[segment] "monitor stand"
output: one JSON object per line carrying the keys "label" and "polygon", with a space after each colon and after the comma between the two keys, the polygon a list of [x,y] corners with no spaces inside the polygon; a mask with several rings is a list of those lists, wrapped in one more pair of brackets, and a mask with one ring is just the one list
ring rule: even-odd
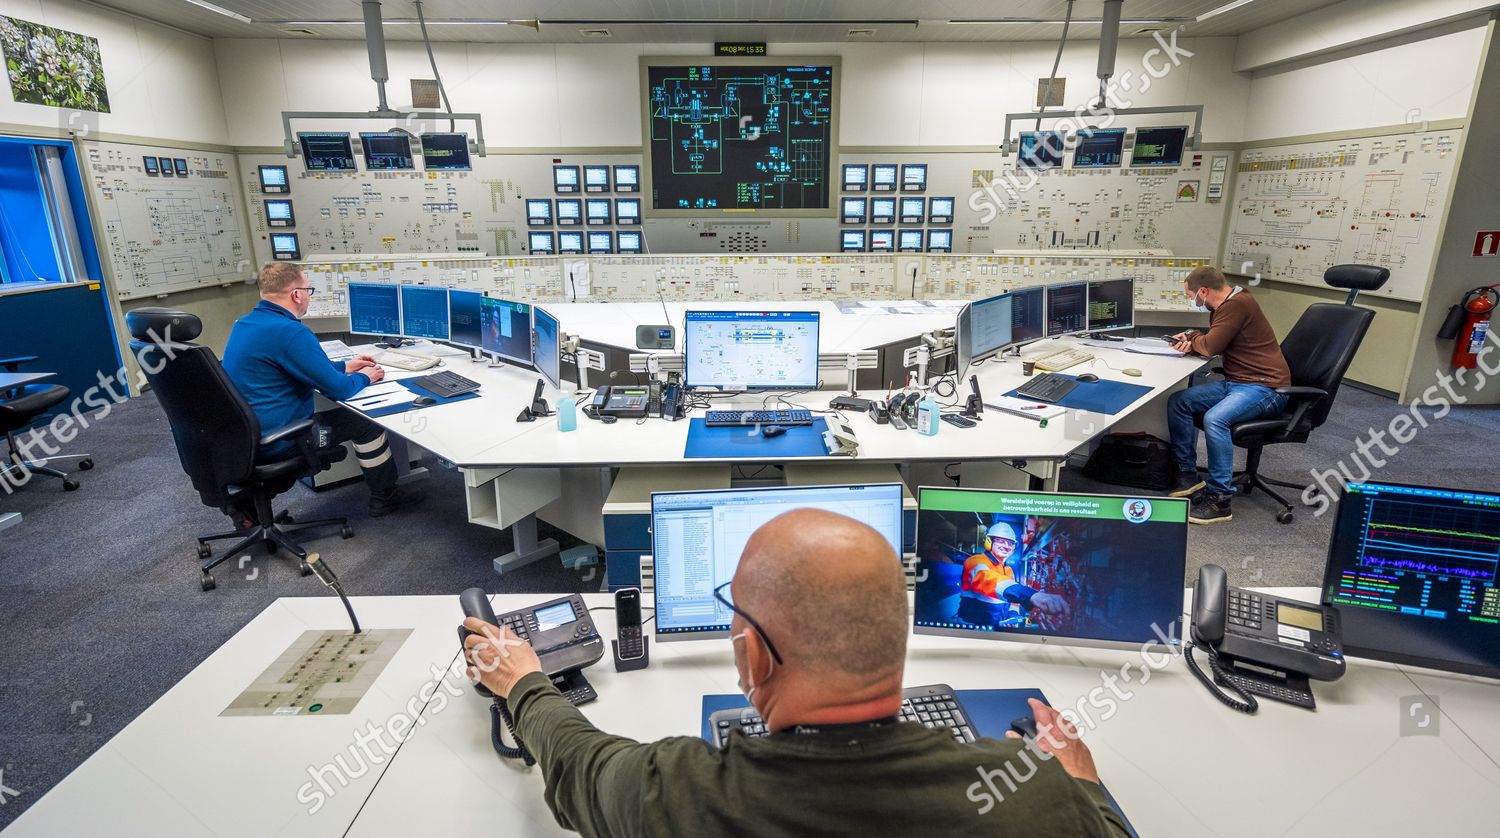
{"label": "monitor stand", "polygon": [[[1222,654],[1219,658],[1220,667],[1229,682],[1250,694],[1310,709],[1316,709],[1316,703],[1307,677],[1300,673],[1270,670],[1260,665],[1251,665]],[[1215,682],[1224,687],[1226,679],[1215,672]]]}

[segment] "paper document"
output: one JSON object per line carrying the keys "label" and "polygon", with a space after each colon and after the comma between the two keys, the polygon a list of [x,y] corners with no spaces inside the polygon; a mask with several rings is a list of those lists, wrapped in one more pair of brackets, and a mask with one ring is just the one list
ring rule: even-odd
{"label": "paper document", "polygon": [[1131,338],[1123,342],[1083,341],[1084,345],[1100,348],[1111,348],[1138,354],[1173,357],[1182,357],[1185,353],[1179,351],[1170,344],[1155,338]]}
{"label": "paper document", "polygon": [[377,396],[385,395],[396,392],[411,392],[398,381],[385,380],[378,383],[370,385],[361,390],[348,400],[352,402],[365,400]]}
{"label": "paper document", "polygon": [[986,408],[1039,421],[1056,417],[1067,413],[1067,408],[1057,405],[1048,404],[1035,400],[1005,396],[1001,396],[992,401],[984,402]]}
{"label": "paper document", "polygon": [[356,353],[341,340],[329,340],[320,342],[321,347],[330,360],[338,361],[351,359],[355,357]]}
{"label": "paper document", "polygon": [[354,400],[350,400],[348,404],[358,410],[365,411],[380,409],[396,405],[407,404],[413,401],[416,397],[415,393],[403,387],[400,392],[390,392],[371,397]]}

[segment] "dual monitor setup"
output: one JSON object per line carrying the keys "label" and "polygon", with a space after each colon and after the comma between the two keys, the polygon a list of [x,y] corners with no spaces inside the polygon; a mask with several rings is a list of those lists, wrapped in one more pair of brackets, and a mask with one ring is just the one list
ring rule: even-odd
{"label": "dual monitor setup", "polygon": [[[358,172],[353,138],[349,132],[298,132],[297,137],[305,168],[309,172]],[[386,132],[360,132],[359,139],[367,171],[399,171],[416,169],[412,135],[403,131]],[[417,137],[425,171],[468,170],[472,168],[467,133],[423,133]]]}
{"label": "dual monitor setup", "polygon": [[[1070,139],[1063,131],[1020,132],[1016,164],[1022,168],[1041,170],[1063,167],[1065,150],[1072,148],[1072,169],[1119,168],[1124,160],[1127,130],[1123,128],[1097,128],[1080,131]],[[1130,155],[1130,167],[1137,168],[1181,166],[1188,130],[1186,126],[1136,128]]]}
{"label": "dual monitor setup", "polygon": [[[756,488],[658,493],[651,498],[657,641],[727,637],[733,614],[713,593],[732,578],[748,538],[758,527],[784,512],[809,507],[843,514],[872,526],[889,543],[893,563],[904,553],[916,553],[914,631],[919,634],[1126,649],[1181,642],[1187,540],[1186,499],[922,487],[911,541],[903,539],[903,488],[895,484]],[[1339,506],[1325,572],[1323,603],[1335,608],[1346,655],[1489,677],[1500,677],[1500,587],[1497,582],[1497,547],[1500,543],[1500,495],[1374,483],[1348,485]]]}
{"label": "dual monitor setup", "polygon": [[420,285],[402,285],[350,282],[348,288],[351,333],[443,341],[534,369],[554,387],[560,387],[560,334],[558,320],[543,309],[527,304],[488,297],[481,292]]}
{"label": "dual monitor setup", "polygon": [[956,372],[961,380],[968,368],[1000,353],[1042,339],[1089,332],[1106,332],[1133,328],[1134,278],[1125,277],[1098,281],[1080,280],[1019,289],[968,304],[959,313],[955,333]]}

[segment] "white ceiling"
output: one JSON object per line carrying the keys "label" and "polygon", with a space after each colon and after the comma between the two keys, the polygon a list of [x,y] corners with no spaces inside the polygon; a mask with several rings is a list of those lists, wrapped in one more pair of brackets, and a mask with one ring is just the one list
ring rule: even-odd
{"label": "white ceiling", "polygon": [[[579,30],[606,29],[609,42],[640,43],[699,42],[734,40],[775,42],[944,41],[995,41],[1056,40],[1063,30],[1060,22],[953,24],[955,20],[1061,21],[1066,11],[1066,0],[782,0],[427,0],[422,6],[433,41],[528,43],[573,43],[595,41]],[[248,23],[198,7],[184,0],[95,0],[98,4],[206,36],[233,38],[291,37],[329,39],[364,39],[358,0],[207,0],[252,21]],[[1180,26],[1186,36],[1238,35],[1332,3],[1339,0],[1257,0],[1199,23],[1194,18],[1226,4],[1229,0],[1126,0],[1122,9],[1125,19],[1167,20],[1163,23],[1125,23],[1121,31],[1123,38]],[[416,8],[412,0],[385,0],[382,9],[385,20],[416,20]],[[388,23],[385,28],[387,40],[421,40],[418,26]],[[1076,0],[1074,20],[1099,19],[1102,0]],[[1074,22],[1069,38],[1097,39],[1100,29],[1098,23]],[[444,21],[503,20],[540,21],[539,26],[451,24]],[[344,21],[348,24],[303,24],[290,21]],[[874,30],[868,34],[850,34],[855,30]]]}

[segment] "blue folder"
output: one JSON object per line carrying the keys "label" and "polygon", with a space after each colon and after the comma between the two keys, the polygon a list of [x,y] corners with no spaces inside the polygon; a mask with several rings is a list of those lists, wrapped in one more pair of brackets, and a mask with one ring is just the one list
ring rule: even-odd
{"label": "blue folder", "polygon": [[434,404],[417,406],[410,403],[390,405],[385,407],[367,411],[360,411],[365,415],[372,418],[377,418],[396,414],[412,410],[418,410],[445,404],[476,398],[480,395],[476,392],[471,392],[449,397],[444,397],[410,381],[404,380],[399,383],[418,396],[425,396],[436,400]]}
{"label": "blue folder", "polygon": [[[1152,390],[1147,386],[1102,378],[1098,381],[1081,383],[1056,404],[1061,407],[1111,415],[1118,413]],[[1004,394],[1009,397],[1027,399],[1016,389]],[[1076,376],[1062,376],[1070,379]]]}
{"label": "blue folder", "polygon": [[822,437],[827,424],[823,418],[816,418],[812,425],[789,426],[783,435],[770,438],[762,437],[756,426],[708,427],[702,418],[693,418],[690,423],[684,455],[687,459],[706,458],[752,458],[762,460],[804,457],[820,457],[828,455]]}

